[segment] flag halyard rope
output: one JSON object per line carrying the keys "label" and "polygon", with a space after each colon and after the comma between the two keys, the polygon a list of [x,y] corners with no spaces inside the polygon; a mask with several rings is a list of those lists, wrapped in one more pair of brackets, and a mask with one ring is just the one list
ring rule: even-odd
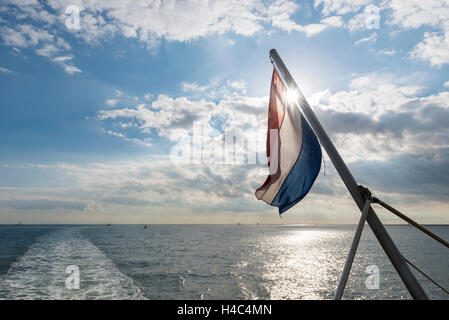
{"label": "flag halyard rope", "polygon": [[[449,248],[449,243],[439,237],[421,225],[405,215],[389,205],[377,198],[372,196],[369,189],[359,185],[359,189],[360,193],[366,197],[364,198],[371,200],[371,203],[377,203],[397,216],[416,228],[429,236],[444,246]],[[407,263],[444,292],[449,295],[449,291],[447,290],[434,280],[428,275],[414,264],[402,255],[402,257]]]}
{"label": "flag halyard rope", "polygon": [[447,290],[434,280],[432,278],[406,258],[403,256],[401,257],[411,266],[425,277],[434,284],[447,294],[449,295],[449,291]]}

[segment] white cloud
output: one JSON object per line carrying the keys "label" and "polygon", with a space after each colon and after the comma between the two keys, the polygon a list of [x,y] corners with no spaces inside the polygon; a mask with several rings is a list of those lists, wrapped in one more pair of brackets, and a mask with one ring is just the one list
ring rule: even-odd
{"label": "white cloud", "polygon": [[288,32],[295,31],[301,32],[305,33],[308,37],[318,34],[327,29],[331,27],[339,27],[343,26],[343,19],[339,16],[335,16],[327,17],[323,19],[318,23],[313,23],[306,25],[302,25],[298,24],[291,19],[291,15],[297,11],[300,6],[295,3],[290,1],[280,0],[276,1],[268,7],[268,16],[271,21],[272,25],[281,29]]}
{"label": "white cloud", "polygon": [[67,74],[72,75],[76,73],[81,73],[82,71],[78,68],[74,66],[70,65],[66,65],[65,67],[64,65],[64,70]]}
{"label": "white cloud", "polygon": [[182,85],[182,91],[186,92],[193,91],[195,92],[196,91],[202,92],[210,88],[210,85],[201,86],[196,83],[190,83],[184,82],[180,85]]}
{"label": "white cloud", "polygon": [[424,33],[424,39],[414,47],[410,53],[411,57],[429,61],[431,66],[438,68],[445,64],[449,64],[449,0],[433,1],[405,0],[391,0],[388,5],[393,11],[391,24],[399,26],[404,29],[416,29],[424,26],[433,27],[436,31],[428,31]]}
{"label": "white cloud", "polygon": [[389,49],[383,49],[379,51],[378,54],[381,55],[392,55],[396,54],[396,51],[393,49],[387,50]]}
{"label": "white cloud", "polygon": [[426,32],[424,35],[424,40],[416,45],[413,49],[410,54],[412,58],[418,58],[429,61],[432,67],[440,68],[444,64],[449,64],[449,22],[446,22],[445,27],[442,32]]}
{"label": "white cloud", "polygon": [[70,56],[61,56],[54,58],[53,61],[58,62],[63,62],[71,60],[74,57]]}
{"label": "white cloud", "polygon": [[[349,90],[332,93],[328,90],[315,93],[309,100],[317,108],[318,115],[325,118],[325,124],[330,127],[343,154],[348,161],[369,160],[385,160],[403,153],[419,153],[429,149],[444,148],[447,144],[444,132],[449,129],[445,124],[437,125],[441,114],[425,115],[424,111],[434,106],[441,112],[449,108],[449,93],[443,93],[426,97],[419,96],[425,87],[418,85],[409,85],[407,79],[396,79],[391,75],[368,74],[353,79],[349,85]],[[267,98],[258,97],[227,96],[216,102],[205,100],[192,100],[187,97],[174,98],[160,95],[150,104],[140,104],[135,107],[110,110],[101,110],[98,114],[99,120],[112,120],[116,122],[137,124],[142,134],[149,133],[168,138],[175,129],[192,130],[193,121],[204,121],[211,124],[218,117],[223,120],[219,127],[224,130],[232,128],[243,131],[250,130],[259,131],[265,129]],[[432,136],[432,145],[423,144],[422,139],[432,134],[430,128],[435,129],[439,125],[442,133]],[[361,152],[354,152],[360,147]],[[385,140],[390,143],[385,146]],[[410,75],[411,79],[417,75]]]}
{"label": "white cloud", "polygon": [[200,85],[194,82],[193,83],[183,82],[181,83],[182,91],[192,95],[196,97],[219,98],[237,96],[241,94],[241,93],[245,94],[247,86],[248,86],[247,82],[241,79],[229,79],[224,81],[217,79],[211,79],[208,83],[204,85]]}
{"label": "white cloud", "polygon": [[412,0],[390,0],[388,5],[392,10],[392,19],[391,23],[398,25],[406,29],[412,28],[415,29],[425,25],[437,27],[449,20],[449,1],[447,0],[428,1]]}
{"label": "white cloud", "polygon": [[15,74],[15,72],[9,69],[2,67],[0,67],[0,73],[7,74]]}
{"label": "white cloud", "polygon": [[449,81],[446,81],[443,85],[444,87],[449,88]]}
{"label": "white cloud", "polygon": [[9,46],[14,46],[12,48],[20,51],[17,47],[28,49],[33,49],[37,54],[48,58],[62,67],[66,73],[72,75],[75,73],[79,73],[82,71],[73,65],[66,62],[72,59],[72,56],[56,56],[62,52],[66,52],[72,48],[64,39],[59,36],[55,35],[44,29],[27,24],[18,24],[17,26],[13,27],[4,26],[0,27],[0,34],[5,44]]}
{"label": "white cloud", "polygon": [[227,83],[228,86],[235,89],[239,90],[243,90],[246,89],[248,84],[243,80],[236,80],[234,81],[228,80]]}
{"label": "white cloud", "polygon": [[314,5],[316,8],[322,5],[322,11],[324,15],[336,14],[343,15],[351,12],[355,12],[359,10],[363,7],[373,2],[372,0],[315,0]]}
{"label": "white cloud", "polygon": [[95,212],[104,211],[104,209],[101,204],[96,201],[90,201],[83,210],[85,212]]}
{"label": "white cloud", "polygon": [[348,22],[348,29],[351,31],[380,29],[382,24],[380,12],[384,8],[384,4],[382,2],[381,4],[377,3],[375,4],[371,3],[364,7],[363,11],[353,16]]}
{"label": "white cloud", "polygon": [[[108,135],[114,136],[124,140],[125,141],[133,143],[144,146],[149,147],[153,144],[149,143],[147,138],[147,141],[136,138],[129,138],[124,134],[120,132],[116,132],[111,130],[105,130],[103,127],[100,131]],[[120,128],[125,129],[132,126],[132,124],[128,124],[120,123]]]}
{"label": "white cloud", "polygon": [[370,36],[360,39],[354,42],[354,46],[358,46],[363,43],[371,42],[375,42],[377,39],[377,33],[375,32],[373,32]]}
{"label": "white cloud", "polygon": [[[315,8],[321,8],[323,15],[347,15],[354,14],[347,21],[347,26],[350,31],[355,31],[371,29],[378,26],[369,25],[373,22],[379,23],[379,27],[382,28],[382,24],[399,27],[401,29],[416,29],[424,26],[433,29],[424,33],[423,40],[414,47],[409,54],[411,57],[429,61],[431,66],[438,68],[445,64],[449,64],[449,19],[449,0],[433,1],[407,0],[391,0],[383,1],[361,0],[352,1],[346,0],[341,1],[337,0],[315,0]],[[355,46],[368,41],[373,41],[376,39],[365,38],[355,42]],[[378,54],[395,54],[394,50],[383,50]],[[384,16],[381,17],[380,12],[384,12]],[[381,21],[382,17],[386,21]]]}
{"label": "white cloud", "polygon": [[9,46],[20,47],[24,48],[33,47],[43,43],[48,43],[54,41],[54,36],[49,33],[45,30],[39,29],[31,25],[19,24],[17,28],[13,28],[5,26],[2,27],[0,31],[5,44]]}
{"label": "white cloud", "polygon": [[[299,8],[295,2],[288,0],[276,0],[269,4],[256,0],[238,0],[222,1],[218,0],[204,1],[136,1],[130,0],[112,1],[90,0],[49,0],[47,3],[49,10],[38,2],[31,2],[19,5],[15,8],[20,14],[16,16],[17,20],[23,20],[30,18],[35,21],[54,27],[64,25],[66,17],[65,10],[70,4],[80,7],[80,30],[67,30],[76,36],[90,43],[96,43],[102,40],[118,35],[137,39],[151,49],[158,46],[161,39],[172,41],[186,41],[215,34],[233,33],[245,36],[250,36],[267,29],[269,25],[288,31],[297,30],[311,36],[331,27],[341,27],[343,22],[340,16],[327,16],[318,23],[301,26],[292,20],[291,16]],[[17,34],[14,43],[19,44],[24,42]],[[16,4],[15,0],[8,3]]]}
{"label": "white cloud", "polygon": [[117,99],[108,99],[105,101],[106,105],[113,107],[116,106],[116,105],[118,101]]}
{"label": "white cloud", "polygon": [[[140,129],[141,133],[150,137],[156,133],[160,137],[169,138],[172,132],[179,129],[186,130],[191,130],[194,121],[203,121],[208,123],[217,119],[227,119],[222,125],[222,129],[230,127],[244,131],[248,129],[260,128],[260,123],[266,120],[266,111],[264,107],[265,97],[246,97],[241,95],[246,93],[247,82],[240,80],[228,80],[222,85],[220,81],[212,80],[204,87],[184,83],[184,87],[194,96],[174,98],[164,95],[159,95],[150,103],[136,102],[134,107],[99,110],[98,119],[103,120],[112,120],[120,123],[120,127],[127,123],[126,127],[136,127]],[[196,95],[201,91],[201,99]],[[207,99],[219,99],[216,102]]]}
{"label": "white cloud", "polygon": [[60,56],[55,58],[54,57],[53,61],[60,65],[64,70],[67,74],[72,75],[76,73],[81,73],[82,71],[78,68],[71,64],[67,63],[67,61],[69,61],[73,59],[73,56]]}
{"label": "white cloud", "polygon": [[[222,34],[230,32],[246,36],[252,35],[264,29],[263,25],[269,18],[266,13],[267,9],[263,3],[255,0],[193,2],[175,1],[166,1],[162,2],[154,1],[133,1],[129,0],[111,1],[90,0],[86,1],[76,0],[49,0],[48,5],[58,13],[53,16],[60,22],[64,22],[65,16],[64,12],[68,5],[76,5],[81,9],[80,30],[73,33],[89,42],[96,42],[104,38],[120,34],[126,37],[135,38],[144,43],[150,48],[156,46],[162,38],[171,41],[185,41],[214,34]],[[39,21],[45,20],[51,25],[51,21],[47,17],[50,13],[37,3],[30,3],[25,10],[21,10],[23,14]],[[29,8],[37,8],[47,13],[47,16],[40,15],[32,14]]]}

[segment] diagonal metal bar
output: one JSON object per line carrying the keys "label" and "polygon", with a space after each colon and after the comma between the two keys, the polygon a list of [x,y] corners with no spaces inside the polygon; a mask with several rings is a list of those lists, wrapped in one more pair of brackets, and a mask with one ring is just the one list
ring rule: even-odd
{"label": "diagonal metal bar", "polygon": [[367,218],[371,202],[371,200],[367,199],[363,208],[361,217],[359,221],[353,241],[346,261],[339,282],[335,295],[334,300],[341,300],[344,292],[349,275],[356,253],[360,240],[365,223]]}

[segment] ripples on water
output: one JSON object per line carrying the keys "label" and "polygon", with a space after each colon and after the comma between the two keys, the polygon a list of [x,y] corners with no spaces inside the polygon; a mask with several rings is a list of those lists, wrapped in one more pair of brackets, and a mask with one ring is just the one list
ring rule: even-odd
{"label": "ripples on water", "polygon": [[[1,260],[14,262],[5,269],[6,262],[0,263],[0,299],[166,299],[332,299],[355,230],[355,226],[339,226],[317,227],[295,226],[152,225],[145,229],[141,226],[118,225],[114,226],[66,226],[62,227],[24,226],[0,226],[0,240],[5,246],[0,249]],[[346,299],[409,299],[408,294],[368,227],[364,231],[344,297]],[[403,254],[444,286],[449,288],[449,253],[447,249],[408,226],[390,226],[388,230]],[[64,269],[69,265],[76,265],[80,268],[81,280],[79,290],[65,289],[66,274]],[[380,271],[380,288],[376,290],[366,289],[365,282],[368,275],[365,270],[368,265],[377,265]],[[444,299],[448,297],[422,277],[417,275],[430,297]],[[449,226],[431,226],[431,230],[445,239],[449,238]],[[29,240],[23,241],[26,234]]]}

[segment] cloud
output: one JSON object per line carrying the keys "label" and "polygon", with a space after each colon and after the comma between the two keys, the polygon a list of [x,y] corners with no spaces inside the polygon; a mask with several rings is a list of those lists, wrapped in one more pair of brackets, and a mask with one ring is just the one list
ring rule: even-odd
{"label": "cloud", "polygon": [[[449,132],[449,123],[443,119],[449,119],[449,93],[445,92],[423,97],[419,96],[425,87],[418,85],[407,85],[407,79],[396,79],[389,75],[368,74],[350,80],[349,91],[340,91],[333,93],[328,90],[318,92],[309,99],[326,128],[340,146],[342,153],[348,161],[353,162],[363,159],[382,161],[404,153],[415,154],[434,151],[447,145],[445,137]],[[209,136],[210,143],[219,144],[220,140],[214,141],[213,129],[223,131],[233,129],[242,132],[253,131],[258,134],[265,129],[266,113],[266,97],[229,96],[215,102],[204,99],[193,100],[188,97],[172,98],[161,94],[150,104],[139,104],[133,108],[106,109],[98,112],[98,119],[109,125],[119,124],[124,130],[114,135],[128,139],[141,137],[133,136],[126,130],[127,124],[139,129],[141,135],[151,140],[155,137],[172,138],[171,134],[179,129],[191,133],[194,121],[201,121],[207,124],[205,131]]]}
{"label": "cloud", "polygon": [[358,46],[363,43],[371,42],[375,42],[377,39],[377,33],[375,32],[373,32],[370,36],[360,39],[354,42],[354,46]]}
{"label": "cloud", "polygon": [[[449,19],[449,0],[435,1],[405,0],[390,0],[381,2],[369,0],[344,1],[330,0],[315,0],[315,9],[321,8],[321,11],[324,16],[337,15],[346,17],[352,14],[346,24],[348,29],[352,32],[363,30],[372,29],[377,26],[369,24],[374,22],[387,25],[391,27],[397,27],[401,30],[416,29],[423,27],[427,28],[423,35],[423,39],[410,51],[409,55],[413,58],[421,59],[429,62],[432,67],[439,68],[443,65],[449,63]],[[365,38],[356,42],[355,45],[365,42],[374,40],[376,39]],[[394,51],[385,51],[380,54],[386,54]]]}
{"label": "cloud", "polygon": [[62,52],[66,52],[72,48],[62,37],[55,35],[44,29],[28,24],[18,24],[13,27],[5,26],[0,27],[0,36],[2,37],[4,44],[12,47],[18,50],[17,47],[21,48],[34,49],[35,53],[48,58],[62,67],[66,73],[72,75],[75,73],[80,73],[82,70],[67,62],[73,58],[73,56],[56,56]]}
{"label": "cloud", "polygon": [[[252,36],[260,32],[270,33],[275,29],[301,32],[311,37],[331,28],[347,27],[350,31],[365,30],[373,28],[367,24],[370,17],[382,11],[386,17],[385,23],[403,29],[418,28],[422,26],[430,27],[435,29],[424,34],[424,39],[409,53],[412,57],[427,60],[436,68],[448,62],[447,28],[443,27],[449,19],[449,0],[426,3],[418,0],[405,1],[393,0],[378,2],[370,0],[343,1],[329,0],[316,0],[314,6],[320,17],[318,21],[303,25],[292,19],[301,6],[290,0],[276,0],[269,3],[255,0],[192,2],[175,1],[157,2],[138,2],[130,0],[117,1],[83,0],[50,0],[44,5],[36,0],[25,3],[8,0],[2,8],[13,13],[14,21],[8,21],[8,26],[3,26],[0,32],[5,44],[18,48],[34,48],[37,54],[52,58],[62,50],[71,50],[63,38],[68,32],[92,45],[117,36],[135,39],[146,45],[149,50],[155,50],[162,41],[189,41],[208,36],[230,33],[246,36]],[[70,4],[80,7],[80,30],[63,29],[66,17],[65,10]],[[68,74],[80,73],[80,68],[62,66]],[[34,28],[29,24],[30,19],[34,24]]]}
{"label": "cloud", "polygon": [[53,61],[61,63],[67,61],[69,61],[74,57],[70,56],[61,56],[54,58]]}
{"label": "cloud", "polygon": [[393,49],[387,50],[389,49],[383,49],[379,51],[378,54],[381,55],[386,55],[390,56],[391,55],[395,55],[396,53],[397,52]]}
{"label": "cloud", "polygon": [[[185,41],[207,36],[213,34],[222,34],[228,32],[249,36],[263,29],[262,23],[266,18],[264,12],[266,10],[265,6],[257,1],[250,0],[242,1],[209,1],[205,3],[173,1],[161,2],[137,2],[129,0],[107,2],[94,0],[87,1],[57,0],[50,0],[47,4],[51,10],[47,10],[37,2],[16,8],[22,15],[37,21],[45,21],[49,24],[65,21],[65,10],[70,5],[74,5],[80,8],[80,30],[73,31],[76,36],[90,43],[95,43],[109,37],[119,34],[129,38],[135,38],[150,47],[158,46],[159,40],[163,38],[170,41]],[[46,12],[46,15],[36,15],[33,11]],[[54,19],[47,19],[50,15]]]}
{"label": "cloud", "polygon": [[414,58],[418,58],[429,61],[432,67],[440,68],[444,64],[449,64],[449,22],[446,22],[443,31],[439,32],[426,32],[424,35],[424,40],[417,44],[410,53],[410,56]]}
{"label": "cloud", "polygon": [[268,15],[271,22],[273,26],[281,29],[288,32],[295,31],[301,32],[305,33],[308,37],[318,34],[327,29],[331,27],[339,27],[343,26],[343,19],[339,16],[335,16],[327,17],[323,19],[318,23],[313,23],[306,25],[301,25],[292,20],[291,17],[297,10],[300,6],[295,3],[290,1],[279,0],[276,1],[268,7]]}
{"label": "cloud", "polygon": [[[317,93],[310,98],[318,117],[359,182],[372,188],[383,198],[395,193],[395,201],[414,201],[423,206],[432,202],[433,207],[446,204],[449,158],[449,146],[447,142],[449,131],[449,92],[445,91],[432,95],[420,96],[423,87],[407,85],[407,79],[397,79],[390,75],[367,74],[353,79],[349,84],[349,89],[333,92],[326,90]],[[130,211],[145,212],[162,210],[166,212],[201,213],[276,212],[273,208],[255,200],[253,192],[263,181],[265,177],[261,170],[261,165],[204,163],[175,166],[165,154],[131,161],[106,162],[77,165],[63,163],[45,166],[45,170],[57,170],[75,179],[76,185],[65,190],[37,193],[25,192],[29,196],[74,198],[65,202],[80,202],[84,205],[73,205],[77,210],[92,211],[122,212],[124,206]],[[190,131],[192,123],[184,119],[204,119],[214,128],[246,128],[266,130],[266,111],[268,98],[236,96],[221,99],[213,102],[206,99],[192,100],[188,97],[175,98],[160,95],[152,103],[111,110],[103,110],[97,115],[102,122],[111,121],[120,124],[133,120],[142,134],[150,130],[160,137],[167,137],[174,128],[181,128]],[[306,211],[322,204],[323,199],[332,200],[333,207],[345,206],[346,193],[333,167],[328,164],[325,176],[321,175],[306,200],[292,210],[293,213]],[[19,198],[18,190],[10,191],[1,190],[4,197]],[[108,132],[122,139],[131,139],[124,127],[123,132]],[[217,123],[213,121],[217,115],[224,115]],[[163,126],[153,119],[162,120]],[[9,202],[9,207],[19,206]],[[43,166],[32,166],[38,170]]]}
{"label": "cloud", "polygon": [[[146,4],[142,2],[96,1],[63,1],[51,0],[44,9],[35,1],[16,8],[15,23],[0,26],[0,34],[5,44],[13,48],[30,49],[58,64],[70,75],[81,72],[72,62],[71,46],[63,37],[70,31],[76,39],[92,44],[117,36],[133,38],[151,48],[157,47],[160,41],[188,41],[211,35],[230,32],[248,36],[277,29],[290,32],[295,31],[311,36],[331,28],[342,27],[357,16],[347,27],[353,32],[365,22],[367,1],[315,1],[315,7],[323,11],[316,23],[301,25],[293,18],[300,7],[289,1],[274,1],[267,5],[254,1],[225,2],[211,1],[205,5],[195,2],[170,2]],[[434,200],[443,201],[447,195],[447,150],[449,93],[444,91],[423,97],[424,87],[415,80],[420,76],[410,75],[410,79],[395,79],[392,75],[364,74],[351,80],[346,90],[317,92],[309,100],[344,158],[360,179],[379,190],[398,192],[401,196],[414,195],[424,201]],[[224,211],[235,212],[275,210],[254,200],[253,192],[265,178],[257,165],[223,165],[202,163],[197,165],[173,166],[167,154],[139,160],[95,163],[80,165],[63,163],[47,166],[47,170],[55,170],[75,179],[76,184],[64,190],[41,190],[31,197],[29,190],[21,191],[29,197],[19,204],[19,190],[5,190],[3,204],[10,208],[63,208],[80,211],[122,210],[124,205],[133,210],[161,209],[164,213],[170,209],[196,212]],[[177,141],[167,142],[173,132],[180,129],[190,133],[193,121],[205,121],[211,144],[222,144],[222,140],[211,134],[232,129],[266,132],[267,97],[251,97],[246,95],[247,83],[244,79],[215,79],[207,83],[182,82],[183,96],[151,95],[136,98],[118,90],[104,102],[108,105],[97,112],[102,134],[130,143],[158,147],[161,141],[167,149]],[[435,67],[445,64],[445,30],[425,18],[404,24],[399,20],[393,20],[391,26],[402,28],[416,28],[420,25],[433,28],[414,49],[414,57],[427,60]],[[307,202],[329,197],[336,201],[342,199],[341,185],[332,167],[328,166],[325,178],[321,175],[309,198],[296,211],[307,207]],[[68,3],[82,7],[81,31],[63,30],[65,16],[63,11]],[[359,40],[354,45],[375,40],[377,32]],[[405,2],[404,9],[397,5],[397,10],[409,10]],[[37,23],[31,27],[30,19]]]}
{"label": "cloud", "polygon": [[325,127],[339,146],[339,150],[347,161],[353,162],[365,160],[386,161],[390,158],[404,154],[415,155],[428,153],[433,154],[447,147],[447,142],[445,138],[449,133],[449,122],[445,120],[449,115],[449,92],[445,91],[437,94],[422,97],[418,96],[422,90],[422,86],[413,86],[401,85],[402,80],[395,80],[388,76],[382,76],[373,74],[353,79],[350,85],[351,91],[340,91],[333,93],[325,91],[316,94],[309,99],[316,107],[316,112]]}
{"label": "cloud", "polygon": [[9,69],[2,67],[0,67],[0,73],[7,74],[15,74],[15,72]]}
{"label": "cloud", "polygon": [[48,210],[65,209],[79,211],[83,211],[86,207],[86,203],[81,202],[77,201],[66,201],[46,199],[26,199],[22,200],[0,200],[0,206],[19,210]]}
{"label": "cloud", "polygon": [[99,203],[96,201],[90,201],[83,210],[85,212],[100,212],[104,210],[103,206]]}
{"label": "cloud", "polygon": [[118,101],[117,99],[108,99],[105,101],[106,105],[113,107],[116,106],[116,105]]}
{"label": "cloud", "polygon": [[[136,103],[129,102],[127,107],[100,110],[97,115],[98,119],[115,128],[123,128],[122,132],[113,132],[108,129],[104,132],[125,139],[142,139],[142,137],[152,140],[154,135],[164,138],[171,138],[172,133],[178,130],[185,130],[190,131],[194,122],[199,121],[210,123],[221,123],[219,130],[224,130],[230,126],[243,131],[250,129],[260,128],[259,124],[266,120],[265,97],[248,97],[242,96],[246,91],[246,82],[242,80],[226,80],[223,85],[220,81],[212,81],[206,85],[207,89],[199,90],[197,85],[183,83],[183,87],[193,96],[173,98],[166,95],[159,95],[150,103],[138,98]],[[139,129],[140,136],[136,136],[134,129],[132,137],[126,128]],[[199,92],[203,97],[198,97]]]}
{"label": "cloud", "polygon": [[[19,3],[15,1],[8,0],[3,8],[15,13],[16,21],[23,21],[30,19],[45,26],[53,32],[57,32],[65,22],[66,17],[65,10],[69,5],[78,7],[80,11],[80,30],[65,30],[73,33],[77,37],[94,44],[117,35],[136,39],[151,49],[157,47],[162,39],[169,41],[187,41],[216,34],[233,33],[244,36],[251,36],[259,32],[269,31],[269,25],[286,31],[297,30],[311,36],[331,27],[340,27],[343,23],[340,16],[325,17],[318,23],[302,26],[293,21],[291,17],[299,7],[295,2],[287,0],[276,0],[269,4],[256,0],[237,0],[227,1],[213,0],[205,2],[178,1],[148,2],[137,2],[132,0],[110,1],[91,0],[87,1],[77,0],[49,0],[44,5],[38,2]],[[10,45],[25,46],[27,40],[22,34],[11,29],[5,41]]]}
{"label": "cloud", "polygon": [[33,47],[42,44],[46,44],[50,42],[54,41],[54,36],[47,32],[48,31],[38,29],[31,25],[20,24],[13,28],[4,25],[0,30],[0,33],[3,39],[5,45],[23,48]]}
{"label": "cloud", "polygon": [[381,20],[380,11],[384,8],[384,4],[380,3],[376,3],[377,5],[370,3],[364,7],[363,11],[353,16],[347,23],[348,29],[352,32],[359,30],[364,30],[379,29],[381,25]]}
{"label": "cloud", "polygon": [[73,56],[60,56],[55,58],[52,60],[62,67],[67,74],[72,75],[76,73],[80,73],[82,72],[80,69],[69,63],[66,62],[69,61],[73,59]]}
{"label": "cloud", "polygon": [[449,0],[433,1],[428,1],[424,2],[419,0],[392,0],[388,2],[388,6],[392,9],[392,24],[398,25],[406,29],[415,29],[425,25],[437,27],[449,20]]}
{"label": "cloud", "polygon": [[243,80],[238,80],[234,81],[228,80],[227,83],[227,85],[231,88],[239,90],[244,90],[246,89],[248,84]]}
{"label": "cloud", "polygon": [[[124,134],[120,132],[116,132],[111,130],[105,130],[103,127],[100,131],[108,135],[114,136],[124,140],[125,141],[135,143],[135,144],[147,147],[153,146],[152,145],[149,141],[149,139],[142,140],[134,137],[130,138],[128,137]],[[134,126],[131,124],[121,123],[120,127],[124,129]]]}
{"label": "cloud", "polygon": [[[68,56],[71,47],[65,39],[68,33],[81,40],[93,45],[118,36],[135,39],[152,51],[156,50],[162,40],[183,42],[213,35],[232,33],[244,36],[251,36],[263,32],[270,33],[274,27],[289,32],[295,30],[313,36],[329,28],[343,27],[343,19],[339,16],[326,16],[316,23],[301,25],[290,18],[298,8],[298,4],[288,0],[277,0],[269,4],[256,0],[237,0],[227,1],[213,0],[205,2],[175,1],[175,0],[160,2],[156,1],[138,2],[132,0],[112,1],[88,0],[50,0],[44,3],[36,1],[22,2],[7,0],[2,7],[3,11],[11,13],[5,16],[7,24],[0,27],[0,34],[5,45],[17,48],[33,49],[36,54],[46,57],[60,65],[67,74],[72,75],[81,73],[81,69],[68,62],[55,61],[56,57],[61,55]],[[69,5],[80,8],[80,29],[66,28],[66,9]],[[201,90],[202,86],[190,87],[186,84],[185,90]]]}
{"label": "cloud", "polygon": [[119,205],[128,206],[148,206],[152,204],[152,202],[146,200],[134,198],[135,197],[120,197],[116,196],[116,197],[103,198],[102,201],[103,203],[107,203]]}
{"label": "cloud", "polygon": [[410,53],[411,57],[429,61],[431,66],[438,68],[445,64],[449,63],[449,0],[437,1],[430,1],[424,2],[417,0],[405,1],[393,0],[389,2],[389,6],[392,10],[392,19],[391,24],[397,25],[405,29],[416,29],[423,26],[432,27],[437,30],[425,32],[423,40],[416,45]]}
{"label": "cloud", "polygon": [[[318,117],[332,138],[343,157],[361,181],[386,192],[394,192],[404,196],[417,195],[421,192],[420,201],[443,201],[447,194],[447,172],[444,168],[449,165],[447,137],[449,133],[449,92],[445,91],[433,95],[421,96],[424,87],[417,84],[409,85],[409,78],[396,78],[391,75],[374,73],[356,77],[350,81],[348,90],[333,92],[326,90],[314,94],[309,100],[313,105]],[[224,209],[237,212],[246,206],[254,209],[253,192],[263,179],[259,166],[239,165],[198,164],[187,167],[158,167],[158,177],[152,176],[154,169],[138,170],[145,178],[134,181],[140,192],[157,191],[158,196],[153,199],[146,198],[153,205],[174,205],[201,211]],[[99,120],[136,121],[142,132],[150,130],[161,137],[168,137],[172,130],[181,128],[188,132],[192,130],[192,120],[205,120],[212,128],[226,130],[233,128],[248,130],[265,129],[267,97],[251,97],[237,96],[225,97],[215,103],[206,99],[192,100],[188,97],[173,98],[159,95],[151,104],[128,108],[99,111]],[[323,196],[340,196],[344,193],[333,168],[329,168],[325,178],[320,179],[312,191],[311,199]],[[146,178],[168,183],[153,187],[141,181]],[[207,204],[201,198],[207,195],[210,200]],[[183,195],[182,200],[172,195]],[[422,186],[416,183],[423,178]],[[214,122],[215,117],[220,117],[220,121]],[[236,206],[230,203],[236,199]],[[410,75],[411,80],[417,75]]]}
{"label": "cloud", "polygon": [[421,200],[446,202],[449,196],[449,190],[448,186],[449,172],[447,168],[449,164],[449,148],[445,147],[440,149],[436,152],[432,152],[416,154],[403,154],[395,156],[385,161],[361,161],[351,164],[354,174],[362,178],[360,182],[365,183],[384,193],[412,195],[419,198]]}
{"label": "cloud", "polygon": [[182,91],[187,93],[194,97],[205,97],[213,99],[222,98],[229,98],[233,97],[238,96],[243,93],[244,94],[246,93],[246,89],[248,85],[246,81],[242,79],[228,79],[225,81],[218,79],[212,79],[208,83],[204,85],[200,85],[194,82],[193,83],[183,82],[181,83]]}
{"label": "cloud", "polygon": [[76,179],[77,185],[62,190],[52,189],[43,190],[2,189],[2,196],[11,198],[36,196],[71,197],[79,200],[61,200],[37,201],[33,199],[17,200],[1,200],[0,205],[5,207],[28,210],[63,209],[83,211],[95,211],[110,210],[119,206],[142,208],[156,207],[171,208],[182,208],[186,210],[205,212],[209,210],[234,211],[246,211],[259,210],[262,206],[253,206],[249,210],[247,203],[253,201],[253,177],[256,172],[254,167],[239,167],[216,165],[199,165],[175,166],[165,157],[155,158],[136,161],[92,163],[85,165],[62,164],[42,166],[32,166],[36,170],[57,170]]}
{"label": "cloud", "polygon": [[321,6],[323,14],[327,16],[331,14],[337,14],[342,15],[357,11],[369,4],[373,2],[372,0],[315,0],[314,4],[315,8]]}
{"label": "cloud", "polygon": [[72,75],[76,73],[81,73],[82,71],[78,68],[74,66],[70,65],[65,65],[64,68],[64,70],[67,74]]}
{"label": "cloud", "polygon": [[210,88],[210,85],[199,86],[197,83],[191,83],[183,82],[182,85],[182,91],[187,92],[192,91],[196,92],[197,91],[202,92]]}

